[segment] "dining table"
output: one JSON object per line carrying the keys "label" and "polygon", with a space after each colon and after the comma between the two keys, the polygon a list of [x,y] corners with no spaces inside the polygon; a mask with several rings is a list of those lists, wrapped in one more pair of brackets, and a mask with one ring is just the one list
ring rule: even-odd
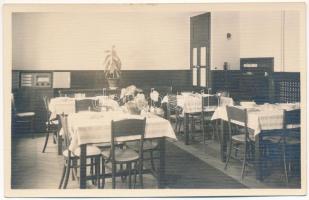
{"label": "dining table", "polygon": [[[145,113],[141,115],[134,115],[120,111],[111,111],[97,112],[83,111],[85,112],[72,113],[68,115],[68,128],[71,139],[69,150],[73,151],[80,146],[81,151],[80,158],[80,188],[86,188],[86,154],[87,156],[86,146],[90,144],[105,143],[111,143],[111,120],[115,121],[125,119],[142,119],[146,117],[145,139],[157,139],[159,144],[159,163],[157,172],[158,188],[164,188],[165,170],[165,139],[169,138],[173,140],[177,140],[175,133],[169,121],[152,113]],[[138,139],[132,136],[123,137],[117,138],[117,141],[130,141]]]}
{"label": "dining table", "polygon": [[80,96],[78,97],[57,97],[50,99],[49,105],[49,109],[51,113],[51,118],[55,118],[57,114],[62,114],[62,113],[66,114],[75,113],[76,111],[76,109],[75,104],[76,100],[82,100],[87,99],[94,100],[98,100],[99,104],[98,106],[104,107],[104,106],[112,108],[112,110],[114,110],[119,109],[119,105],[116,101],[112,99],[107,96],[102,96],[86,97]]}
{"label": "dining table", "polygon": [[[235,106],[247,110],[247,124],[249,132],[253,136],[254,140],[255,148],[255,157],[256,179],[262,181],[264,176],[264,159],[262,155],[263,147],[263,138],[266,136],[270,136],[278,134],[282,130],[284,125],[283,121],[284,114],[284,110],[290,111],[291,110],[300,109],[300,103],[280,103],[272,104],[266,103],[262,105],[257,105],[255,104],[243,106]],[[226,106],[219,106],[215,111],[211,119],[216,121],[220,120],[220,128],[216,127],[219,131],[220,141],[220,149],[221,161],[225,162],[227,153],[227,148],[228,132],[227,123],[228,119],[227,115]],[[245,125],[235,121],[231,122],[241,126]],[[290,128],[298,128],[296,127],[287,127]]]}
{"label": "dining table", "polygon": [[[182,111],[181,115],[184,116],[184,130],[185,140],[184,144],[189,145],[190,141],[189,121],[190,115],[192,115],[201,114],[203,119],[203,115],[205,111],[206,111],[210,112],[215,110],[217,106],[208,106],[206,105],[203,109],[203,98],[208,98],[206,97],[215,96],[212,94],[203,94],[187,92],[182,92],[184,93],[178,94],[176,95],[177,101],[177,106],[181,107]],[[162,101],[162,103],[168,103],[168,98],[169,97],[165,96]],[[201,122],[201,127],[204,127],[203,120]]]}
{"label": "dining table", "polygon": [[[83,95],[77,95],[74,97],[59,97],[51,98],[48,106],[51,113],[50,118],[51,119],[57,118],[57,115],[64,114],[69,114],[76,113],[76,105],[75,107],[76,100],[83,100],[85,99],[98,100],[99,104],[99,106],[104,107],[108,107],[112,109],[113,110],[120,110],[120,106],[119,105],[116,101],[112,99],[107,96],[102,96],[86,97]],[[62,136],[57,133],[58,138],[57,141],[58,147],[57,149],[58,155],[62,155]]]}

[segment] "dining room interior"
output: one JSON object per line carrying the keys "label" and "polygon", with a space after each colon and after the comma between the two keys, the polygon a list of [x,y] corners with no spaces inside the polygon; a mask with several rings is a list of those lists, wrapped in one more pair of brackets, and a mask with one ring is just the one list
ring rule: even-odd
{"label": "dining room interior", "polygon": [[205,5],[166,5],[156,4],[134,5],[93,5],[86,8],[69,6],[64,9],[55,6],[47,9],[30,5],[25,12],[12,12],[9,25],[11,29],[11,95],[6,97],[11,99],[11,161],[10,188],[15,189],[169,189],[301,189],[304,185],[303,151],[306,145],[302,140],[305,131],[301,125],[305,115],[303,97],[301,93],[301,72],[305,69],[303,15],[302,5],[268,9],[264,6],[245,9],[210,9]]}

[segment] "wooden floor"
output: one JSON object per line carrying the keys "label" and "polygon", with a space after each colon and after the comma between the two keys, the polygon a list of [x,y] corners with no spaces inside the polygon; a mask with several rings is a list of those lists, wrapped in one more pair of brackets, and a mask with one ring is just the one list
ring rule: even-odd
{"label": "wooden floor", "polygon": [[[51,142],[50,140],[45,153],[41,153],[45,137],[40,136],[33,139],[30,137],[15,138],[12,142],[12,170],[11,183],[13,189],[54,189],[58,188],[59,183],[62,171],[63,163],[63,157],[58,155],[57,154],[57,146]],[[157,184],[156,179],[151,175],[144,175],[144,188],[156,188]],[[75,181],[70,180],[68,184],[68,189],[79,188],[79,184]],[[117,188],[127,188],[127,183],[120,180],[116,182]],[[111,188],[111,180],[106,178],[106,183],[105,188]],[[89,188],[95,188],[92,184],[87,182]]]}
{"label": "wooden floor", "polygon": [[285,179],[283,175],[283,165],[281,161],[277,163],[272,167],[271,174],[264,179],[263,182],[256,180],[256,176],[254,166],[250,166],[247,168],[245,176],[243,180],[240,179],[241,169],[242,166],[240,161],[238,160],[231,159],[227,170],[224,170],[225,164],[220,159],[220,146],[219,141],[210,139],[205,141],[205,145],[202,141],[202,134],[197,131],[196,132],[191,139],[190,145],[184,145],[184,137],[183,132],[177,135],[178,140],[177,145],[184,150],[189,152],[210,165],[221,171],[227,175],[239,181],[246,186],[250,188],[299,188],[301,187],[300,183],[301,181],[299,176],[290,177],[288,185],[285,183]]}
{"label": "wooden floor", "polygon": [[[17,189],[44,189],[57,188],[59,181],[62,168],[63,160],[62,156],[58,156],[56,152],[56,145],[50,140],[45,153],[41,153],[42,148],[44,141],[44,135],[35,137],[35,140],[30,137],[20,137],[12,140],[12,174],[11,178],[12,184],[12,188]],[[285,183],[282,174],[282,170],[276,170],[262,182],[257,181],[255,178],[255,173],[254,168],[250,167],[243,181],[240,180],[240,170],[241,166],[240,162],[232,160],[230,167],[226,170],[224,170],[224,164],[219,159],[219,143],[213,140],[207,140],[205,145],[201,141],[200,134],[197,133],[191,145],[184,145],[182,135],[178,136],[179,140],[172,143],[181,149],[193,155],[214,168],[219,170],[226,175],[238,181],[245,186],[251,188],[300,188],[300,179],[296,177],[292,179],[287,187]],[[150,189],[157,188],[157,183],[155,178],[151,175],[144,175],[144,187]],[[117,188],[127,188],[127,183],[119,180],[117,182]],[[75,181],[69,181],[68,188],[78,188],[78,183]],[[107,180],[106,188],[111,188],[111,181]],[[89,188],[93,187],[90,183]]]}

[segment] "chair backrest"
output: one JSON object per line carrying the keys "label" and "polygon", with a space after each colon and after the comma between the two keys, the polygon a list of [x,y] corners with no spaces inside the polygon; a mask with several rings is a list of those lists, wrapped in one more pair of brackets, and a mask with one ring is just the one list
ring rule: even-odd
{"label": "chair backrest", "polygon": [[173,94],[168,94],[168,109],[171,111],[175,111],[175,110],[177,106],[177,95]]}
{"label": "chair backrest", "polygon": [[219,99],[219,106],[224,106],[225,108],[226,105],[233,106],[234,104],[234,100],[232,98],[228,97],[220,96]]}
{"label": "chair backrest", "polygon": [[43,96],[42,100],[43,98],[44,107],[46,115],[46,119],[49,123],[49,120],[51,113],[49,110],[49,103],[50,101],[48,97],[47,96]]}
{"label": "chair backrest", "polygon": [[96,100],[88,99],[82,99],[80,100],[75,100],[75,111],[77,112],[81,111],[85,111],[89,110],[92,111],[94,110],[93,105],[96,104],[92,102]]}
{"label": "chair backrest", "polygon": [[169,121],[171,114],[174,114],[175,113],[177,109],[176,110],[177,106],[177,95],[173,94],[168,94],[167,97],[168,97],[168,101],[166,105],[168,107],[166,107],[167,109],[166,116]]}
{"label": "chair backrest", "polygon": [[230,139],[232,135],[232,132],[231,123],[239,122],[240,124],[244,126],[245,130],[246,139],[248,140],[249,138],[249,134],[247,124],[247,109],[243,109],[232,106],[226,106],[227,115],[228,119],[229,131]]}
{"label": "chair backrest", "polygon": [[139,136],[139,153],[140,157],[142,157],[143,145],[145,130],[146,122],[146,118],[142,119],[127,119],[116,121],[112,120],[111,125],[112,125],[111,142],[111,152],[112,158],[114,161],[115,143],[115,139],[118,137],[135,136]]}
{"label": "chair backrest", "polygon": [[48,111],[49,110],[48,106],[50,101],[48,97],[46,96],[44,96],[42,97],[43,101],[45,110]]}
{"label": "chair backrest", "polygon": [[59,114],[60,121],[59,119],[60,123],[60,124],[62,128],[62,132],[63,142],[64,140],[63,144],[65,148],[65,149],[69,149],[68,148],[70,144],[71,139],[68,128],[68,123],[67,116],[69,115],[61,114],[60,116]]}
{"label": "chair backrest", "polygon": [[[100,100],[98,99],[95,100],[95,99],[91,101],[91,103],[90,110],[99,112],[102,111],[102,107],[104,107],[100,104]],[[88,107],[87,111],[89,109]]]}
{"label": "chair backrest", "polygon": [[225,97],[229,97],[230,95],[228,91],[217,91],[216,94],[218,96]]}
{"label": "chair backrest", "polygon": [[202,100],[202,105],[203,107],[212,106],[218,106],[219,102],[218,101],[218,97],[216,96],[205,96],[207,97],[203,97]]}
{"label": "chair backrest", "polygon": [[294,110],[289,110],[291,111],[284,110],[284,129],[288,128],[287,127],[287,126],[292,125],[300,125],[300,109],[296,109]]}

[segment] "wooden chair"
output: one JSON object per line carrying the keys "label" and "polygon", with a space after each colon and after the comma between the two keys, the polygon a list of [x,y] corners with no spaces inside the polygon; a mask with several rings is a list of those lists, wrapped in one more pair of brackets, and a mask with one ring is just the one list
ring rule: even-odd
{"label": "wooden chair", "polygon": [[[140,181],[141,186],[143,189],[143,149],[146,120],[146,118],[142,119],[128,119],[117,121],[112,121],[111,149],[106,151],[102,151],[103,161],[106,162],[111,162],[112,166],[112,188],[115,189],[116,185],[116,176],[121,175],[128,175],[129,179],[129,188],[131,188],[132,163],[135,167],[134,172],[135,173],[134,180],[134,188],[136,183],[136,175],[138,170]],[[139,142],[138,152],[135,151],[129,148],[117,148],[117,138],[122,137],[126,137],[128,136],[134,136],[138,137],[137,141]],[[117,165],[122,165],[126,165],[127,170],[118,172],[116,170]]]}
{"label": "wooden chair", "polygon": [[[217,133],[214,129],[214,125],[212,123],[211,118],[215,110],[219,105],[219,101],[218,97],[214,95],[215,96],[211,96],[203,97],[202,100],[202,106],[203,118],[205,126],[209,125],[211,129],[212,127],[212,138],[215,139],[215,133]],[[206,131],[204,131],[203,137],[203,141],[205,144],[206,135]],[[216,137],[219,138],[219,135],[217,134]]]}
{"label": "wooden chair", "polygon": [[[159,151],[159,144],[157,140],[153,139],[146,139],[148,140],[144,140],[143,149],[143,154],[149,154],[149,156],[151,157],[147,158],[144,156],[143,155],[143,160],[150,160],[151,168],[151,169],[154,174],[156,171],[155,163],[154,162],[155,158],[154,154]],[[132,149],[136,151],[137,152],[139,152],[139,143],[137,142],[126,142],[126,146],[127,146]]]}
{"label": "wooden chair", "polygon": [[[68,130],[67,121],[67,115],[62,114],[61,116],[60,114],[60,122],[63,132],[62,136],[64,141],[63,144],[64,144],[64,148],[62,149],[66,149],[63,151],[64,163],[63,170],[59,186],[59,189],[66,189],[71,170],[72,168],[72,174],[76,176],[77,172],[77,168],[79,167],[78,163],[80,156],[80,148],[77,148],[73,153],[69,148],[69,146],[71,142],[71,138]],[[86,168],[88,165],[90,168],[90,175],[85,178],[93,181],[93,183],[96,183],[98,188],[102,187],[101,186],[100,183],[101,173],[100,164],[101,166],[100,160],[101,162],[101,150],[98,148],[92,145],[87,145],[86,150],[87,154],[86,157],[86,161],[89,160],[91,161],[90,164],[86,164]],[[102,171],[104,171],[103,168]],[[94,170],[92,169],[95,168]]]}
{"label": "wooden chair", "polygon": [[226,97],[230,97],[230,95],[228,91],[217,91],[216,94],[216,96]]}
{"label": "wooden chair", "polygon": [[57,140],[56,140],[59,129],[59,125],[58,120],[57,118],[50,119],[51,115],[51,112],[50,112],[48,107],[49,103],[49,99],[45,96],[43,96],[43,99],[46,116],[46,121],[45,125],[46,129],[46,133],[45,140],[43,148],[42,153],[44,153],[48,143],[49,138],[49,134],[52,133],[53,133],[53,142],[55,145]]}
{"label": "wooden chair", "polygon": [[[150,160],[151,168],[153,172],[156,172],[156,168],[154,162],[155,156],[154,158],[154,153],[159,150],[158,146],[158,141],[155,139],[146,139],[148,140],[144,140],[143,149],[143,153],[145,154],[149,154],[149,159],[147,159],[144,155],[143,157],[144,161],[146,160]],[[155,102],[149,97],[150,102],[149,100],[151,106],[154,108],[161,107],[162,96],[158,95],[158,100],[159,101]],[[126,146],[127,146],[137,152],[139,151],[139,143],[137,142],[126,142]],[[155,91],[154,88],[151,88],[151,92]],[[159,114],[158,113],[154,113],[157,115]],[[159,116],[163,117],[164,116],[160,115]]]}
{"label": "wooden chair", "polygon": [[181,124],[182,126],[184,123],[184,117],[182,113],[182,107],[181,109],[178,105],[177,107],[177,96],[174,94],[168,94],[167,111],[167,119],[170,121],[174,121],[175,123],[175,131],[176,133],[180,133]]}
{"label": "wooden chair", "polygon": [[289,182],[289,178],[291,170],[293,166],[293,160],[296,160],[299,167],[300,153],[300,109],[290,110],[291,111],[284,110],[283,123],[283,129],[281,133],[277,135],[273,136],[266,136],[262,139],[266,142],[268,148],[273,152],[269,153],[273,153],[278,150],[282,158],[283,162],[284,173],[286,184],[290,183]]}
{"label": "wooden chair", "polygon": [[34,131],[35,115],[36,117],[35,112],[18,112],[15,105],[14,95],[12,93],[11,95],[11,99],[12,117],[12,128],[14,133],[15,131],[15,129],[18,124],[28,124],[30,125],[30,129],[31,137],[34,138]]}
{"label": "wooden chair", "polygon": [[[245,169],[248,163],[248,160],[251,154],[252,145],[254,145],[254,137],[250,135],[249,136],[249,131],[247,125],[247,110],[231,106],[226,106],[227,115],[228,117],[229,139],[228,147],[227,156],[225,167],[225,171],[226,170],[230,160],[231,156],[232,148],[236,152],[240,150],[240,146],[244,146],[244,150],[242,159],[242,163],[241,180],[242,178],[243,180],[244,176]],[[233,123],[236,122],[241,123],[244,128],[244,133],[240,133],[234,134],[232,132],[232,123]],[[240,129],[235,129],[238,130]]]}

